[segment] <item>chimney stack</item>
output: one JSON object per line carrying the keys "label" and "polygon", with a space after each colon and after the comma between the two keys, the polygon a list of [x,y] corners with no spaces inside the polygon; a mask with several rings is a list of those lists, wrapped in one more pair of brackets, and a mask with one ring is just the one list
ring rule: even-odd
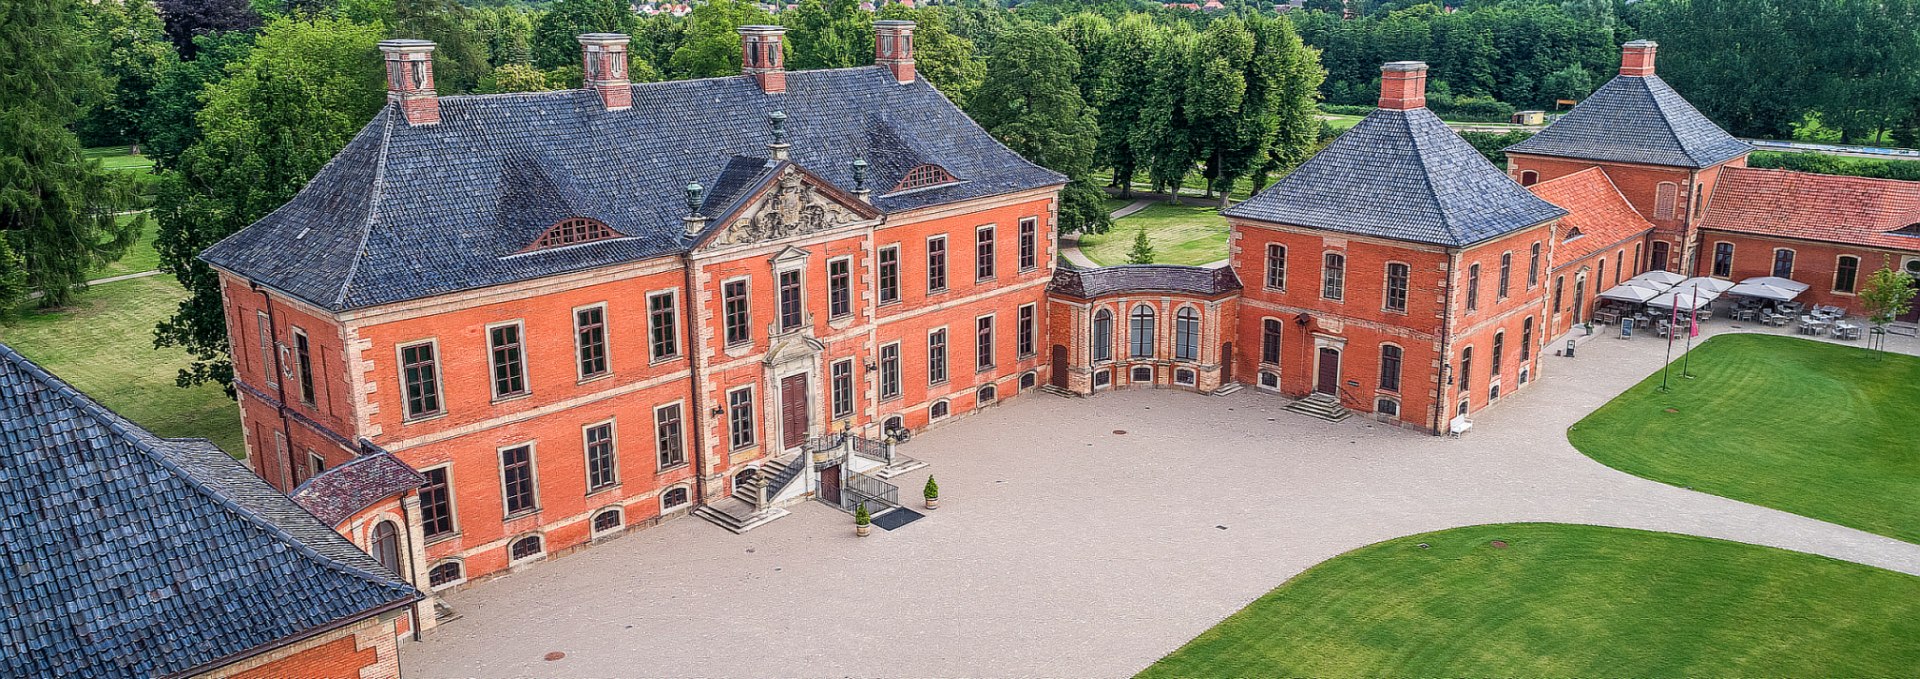
{"label": "chimney stack", "polygon": [[875,34],[875,64],[885,67],[892,73],[899,84],[908,84],[914,82],[916,75],[913,41],[913,32],[916,26],[915,22],[904,20],[882,20],[874,22]]}
{"label": "chimney stack", "polygon": [[1623,48],[1620,75],[1638,77],[1655,76],[1655,60],[1658,44],[1650,40],[1635,40],[1624,44]]}
{"label": "chimney stack", "polygon": [[755,79],[764,93],[782,93],[786,91],[783,50],[782,45],[785,28],[780,26],[762,25],[746,25],[737,29],[742,37],[743,61],[743,74]]}
{"label": "chimney stack", "polygon": [[387,71],[388,101],[400,104],[400,109],[409,125],[431,125],[440,122],[438,103],[433,81],[432,58],[435,42],[416,39],[382,40],[378,45],[384,56]]}
{"label": "chimney stack", "polygon": [[1382,66],[1382,78],[1381,93],[1378,103],[1378,108],[1390,110],[1409,110],[1425,107],[1425,80],[1428,66],[1422,61],[1398,61],[1388,63]]}
{"label": "chimney stack", "polygon": [[631,106],[632,93],[628,70],[628,55],[629,35],[614,33],[589,33],[576,36],[583,49],[583,85],[598,92],[606,111],[628,110]]}

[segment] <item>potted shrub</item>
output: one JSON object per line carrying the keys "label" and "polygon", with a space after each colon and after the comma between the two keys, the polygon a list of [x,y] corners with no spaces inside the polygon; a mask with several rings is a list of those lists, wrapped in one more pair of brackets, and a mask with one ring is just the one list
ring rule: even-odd
{"label": "potted shrub", "polygon": [[937,509],[938,503],[938,487],[933,477],[930,475],[925,485],[923,493],[925,500],[925,505],[928,510]]}
{"label": "potted shrub", "polygon": [[869,535],[871,531],[871,517],[863,502],[856,506],[855,519],[857,537],[865,537]]}

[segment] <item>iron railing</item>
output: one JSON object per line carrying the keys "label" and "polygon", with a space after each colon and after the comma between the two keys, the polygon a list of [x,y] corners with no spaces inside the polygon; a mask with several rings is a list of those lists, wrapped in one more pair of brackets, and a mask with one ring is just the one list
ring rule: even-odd
{"label": "iron railing", "polygon": [[890,463],[888,452],[888,445],[882,441],[856,436],[850,436],[852,450],[854,454],[867,459],[884,463]]}
{"label": "iron railing", "polygon": [[899,506],[897,486],[873,476],[859,473],[849,473],[843,484],[843,506],[851,507],[858,503],[866,503],[870,514],[877,514],[883,509]]}

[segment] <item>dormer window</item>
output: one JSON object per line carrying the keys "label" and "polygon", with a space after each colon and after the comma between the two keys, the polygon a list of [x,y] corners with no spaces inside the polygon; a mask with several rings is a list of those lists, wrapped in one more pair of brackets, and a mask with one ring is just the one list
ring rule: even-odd
{"label": "dormer window", "polygon": [[951,183],[957,180],[942,167],[932,164],[922,164],[912,169],[905,175],[894,189],[894,192],[899,192]]}
{"label": "dormer window", "polygon": [[1910,236],[1920,236],[1920,223],[1913,223],[1886,233]]}
{"label": "dormer window", "polygon": [[1576,226],[1568,229],[1565,239],[1564,237],[1563,242],[1569,242],[1585,235]]}
{"label": "dormer window", "polygon": [[603,223],[593,219],[576,217],[563,220],[548,229],[528,247],[526,251],[533,251],[567,246],[617,237],[619,234]]}

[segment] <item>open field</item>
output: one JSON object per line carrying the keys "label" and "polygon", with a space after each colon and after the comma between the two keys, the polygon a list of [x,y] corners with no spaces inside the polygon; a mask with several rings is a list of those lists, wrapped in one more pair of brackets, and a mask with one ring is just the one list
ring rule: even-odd
{"label": "open field", "polygon": [[[154,270],[158,268],[159,261],[154,242],[158,223],[150,216],[139,238],[120,259],[95,269],[88,274],[90,280]],[[119,223],[124,224],[137,218],[135,213],[117,216]]]}
{"label": "open field", "polygon": [[1681,363],[1674,364],[1670,393],[1660,393],[1661,374],[1654,374],[1568,429],[1569,440],[1583,453],[1606,465],[1646,478],[1771,507],[1912,542],[1920,542],[1920,456],[1913,453],[1920,426],[1920,358],[1788,337],[1743,334],[1715,337],[1693,350],[1690,365],[1693,380],[1680,377]]}
{"label": "open field", "polygon": [[1202,265],[1227,258],[1227,223],[1214,206],[1155,204],[1115,222],[1107,233],[1082,235],[1080,242],[1082,252],[1100,265],[1126,264],[1138,229],[1145,228],[1155,251],[1155,264]]}
{"label": "open field", "polygon": [[1920,663],[1920,578],[1798,552],[1667,533],[1561,524],[1501,524],[1460,528],[1398,538],[1349,552],[1295,577],[1144,671],[1141,677],[1252,676],[1888,676],[1908,674]]}
{"label": "open field", "polygon": [[84,153],[86,157],[101,159],[104,168],[111,170],[146,170],[153,166],[153,161],[145,156],[132,155],[130,147],[121,146],[117,147],[98,147],[86,149]]}

